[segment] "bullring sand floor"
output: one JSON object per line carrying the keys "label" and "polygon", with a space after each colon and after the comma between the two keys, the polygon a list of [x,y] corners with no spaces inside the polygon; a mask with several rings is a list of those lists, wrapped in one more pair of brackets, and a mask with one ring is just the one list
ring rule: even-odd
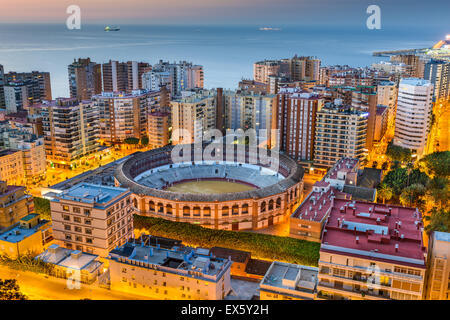
{"label": "bullring sand floor", "polygon": [[237,192],[248,191],[254,189],[254,187],[240,183],[224,181],[190,181],[176,184],[166,189],[166,190],[174,192],[190,193],[203,194],[215,194]]}

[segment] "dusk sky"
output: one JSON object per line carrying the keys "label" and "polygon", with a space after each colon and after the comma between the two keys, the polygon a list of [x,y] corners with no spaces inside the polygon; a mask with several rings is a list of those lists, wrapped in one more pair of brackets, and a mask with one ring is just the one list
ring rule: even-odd
{"label": "dusk sky", "polygon": [[366,8],[373,3],[381,6],[383,23],[387,25],[401,25],[406,26],[449,25],[448,15],[450,11],[450,1],[445,0],[297,0],[126,0],[15,0],[0,0],[0,22],[39,22],[64,23],[67,17],[66,9],[69,5],[76,4],[81,8],[82,23],[186,24],[257,24],[261,25],[286,24],[332,24],[349,25],[365,23],[367,17]]}

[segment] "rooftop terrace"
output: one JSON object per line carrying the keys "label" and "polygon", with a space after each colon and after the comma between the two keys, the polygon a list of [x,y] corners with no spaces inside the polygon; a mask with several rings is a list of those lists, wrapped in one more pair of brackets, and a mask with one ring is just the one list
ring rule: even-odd
{"label": "rooftop terrace", "polygon": [[323,233],[321,251],[342,253],[346,255],[359,256],[377,260],[403,264],[421,268],[425,267],[424,255],[426,251],[422,239],[422,215],[417,209],[391,205],[384,205],[376,203],[335,199]]}

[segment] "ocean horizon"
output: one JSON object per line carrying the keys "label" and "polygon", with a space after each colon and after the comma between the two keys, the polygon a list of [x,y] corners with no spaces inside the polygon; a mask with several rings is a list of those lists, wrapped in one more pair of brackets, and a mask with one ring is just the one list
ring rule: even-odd
{"label": "ocean horizon", "polygon": [[[368,30],[364,25],[354,26],[248,25],[197,25],[120,25],[121,30],[116,32],[105,32],[102,24],[83,24],[81,30],[68,30],[64,24],[25,24],[0,24],[0,62],[4,67],[6,72],[13,71],[22,72],[36,70],[50,72],[53,98],[69,96],[67,66],[75,59],[89,57],[99,64],[110,60],[127,61],[132,60],[148,62],[153,65],[160,60],[176,61],[185,60],[204,66],[205,88],[222,87],[226,89],[235,89],[242,78],[251,79],[253,72],[253,63],[258,60],[286,58],[296,55],[315,56],[322,60],[322,65],[346,64],[355,67],[362,67],[387,58],[375,57],[371,54],[376,51],[430,47],[445,36],[446,31],[438,28],[386,28],[379,30]],[[279,30],[260,30],[261,27],[281,28]]]}

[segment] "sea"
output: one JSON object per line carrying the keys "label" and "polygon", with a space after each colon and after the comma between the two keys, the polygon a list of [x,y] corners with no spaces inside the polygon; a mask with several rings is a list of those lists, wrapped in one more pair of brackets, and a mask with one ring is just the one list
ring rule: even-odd
{"label": "sea", "polygon": [[383,28],[379,30],[368,30],[365,25],[357,26],[310,26],[300,25],[276,26],[276,30],[260,30],[260,28],[273,26],[233,25],[192,26],[188,25],[120,25],[120,31],[112,32],[104,32],[105,25],[83,24],[80,30],[70,30],[63,24],[0,24],[0,63],[4,66],[5,72],[12,71],[24,72],[34,70],[51,72],[53,98],[69,96],[67,67],[74,59],[90,57],[93,62],[102,63],[110,60],[127,61],[131,60],[148,62],[155,65],[159,60],[174,61],[185,60],[204,66],[205,88],[222,87],[226,89],[235,89],[242,78],[252,79],[253,63],[258,60],[285,58],[296,55],[316,56],[322,60],[322,65],[346,64],[351,66],[362,67],[387,58],[375,57],[371,54],[376,51],[430,47],[445,36],[446,31],[435,28]]}

